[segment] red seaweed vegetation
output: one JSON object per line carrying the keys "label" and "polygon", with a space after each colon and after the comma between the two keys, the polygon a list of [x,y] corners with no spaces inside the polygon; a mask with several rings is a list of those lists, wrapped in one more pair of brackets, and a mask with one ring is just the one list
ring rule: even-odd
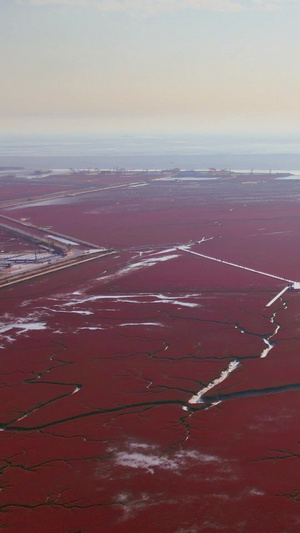
{"label": "red seaweed vegetation", "polygon": [[[145,187],[106,190],[94,194],[2,211],[12,218],[24,218],[39,226],[52,226],[55,231],[117,250],[115,254],[4,289],[0,294],[1,316],[0,326],[1,424],[1,525],[10,532],[155,533],[191,533],[227,531],[253,533],[298,531],[300,518],[300,455],[298,417],[300,401],[299,337],[300,326],[299,291],[289,289],[270,308],[265,305],[285,286],[300,279],[299,210],[299,185],[276,181],[251,185],[251,191],[240,182],[201,183],[149,182]],[[270,277],[203,257],[205,255],[279,277]]]}

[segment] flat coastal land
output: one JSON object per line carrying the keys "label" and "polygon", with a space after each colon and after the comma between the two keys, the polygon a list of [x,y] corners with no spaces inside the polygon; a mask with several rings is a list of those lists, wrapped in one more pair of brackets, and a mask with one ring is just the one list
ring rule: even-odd
{"label": "flat coastal land", "polygon": [[299,291],[289,287],[300,280],[299,264],[300,182],[285,173],[232,172],[227,170],[183,171],[176,169],[152,172],[84,170],[22,178],[12,168],[0,178],[0,229],[2,286],[0,291],[1,461],[1,524],[10,531],[26,533],[57,531],[171,533],[223,531],[294,533],[299,525],[300,462],[298,417],[300,405],[299,341],[300,337]]}

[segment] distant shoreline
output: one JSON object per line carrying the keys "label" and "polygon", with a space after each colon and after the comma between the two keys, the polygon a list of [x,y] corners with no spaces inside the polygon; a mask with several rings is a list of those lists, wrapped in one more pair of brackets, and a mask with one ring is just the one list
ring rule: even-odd
{"label": "distant shoreline", "polygon": [[292,172],[300,168],[300,153],[280,154],[236,154],[224,153],[214,154],[210,153],[189,155],[180,154],[137,154],[129,153],[125,156],[120,153],[110,154],[76,155],[71,154],[63,155],[50,155],[37,152],[29,154],[16,155],[15,149],[13,153],[0,155],[0,167],[21,167],[34,170],[49,169],[64,169],[75,168],[79,169],[96,168],[106,169],[125,168],[129,170],[142,169],[140,170],[177,168],[184,169],[207,169],[211,167],[250,171],[269,172],[270,168],[274,172],[286,171]]}
{"label": "distant shoreline", "polygon": [[287,172],[248,171],[221,169],[212,168],[201,170],[186,170],[177,168],[169,169],[156,169],[150,170],[117,168],[112,170],[98,168],[76,169],[72,168],[66,169],[58,169],[38,170],[28,169],[17,167],[0,167],[0,183],[7,183],[12,185],[29,181],[41,183],[43,181],[54,179],[62,180],[65,178],[76,179],[80,178],[84,180],[87,178],[93,179],[97,184],[97,179],[107,178],[107,185],[110,181],[110,178],[118,178],[121,186],[124,179],[130,177],[135,180],[135,175],[140,177],[146,182],[154,180],[170,181],[170,180],[179,182],[184,181],[214,181],[225,180],[254,182],[257,181],[269,181],[279,179],[292,178],[297,179],[297,175]]}

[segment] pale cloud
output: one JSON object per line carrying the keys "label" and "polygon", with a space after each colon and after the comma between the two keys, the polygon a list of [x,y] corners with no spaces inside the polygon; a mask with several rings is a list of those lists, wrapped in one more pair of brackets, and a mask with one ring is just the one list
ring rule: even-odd
{"label": "pale cloud", "polygon": [[84,8],[92,7],[96,8],[102,12],[136,12],[149,14],[153,14],[167,12],[176,12],[188,9],[191,10],[205,10],[219,12],[234,12],[253,11],[257,10],[264,11],[279,9],[282,5],[286,6],[294,4],[299,4],[300,0],[23,0],[21,3],[20,0],[15,0],[19,3],[28,4],[35,6],[55,5],[58,6],[70,6]]}

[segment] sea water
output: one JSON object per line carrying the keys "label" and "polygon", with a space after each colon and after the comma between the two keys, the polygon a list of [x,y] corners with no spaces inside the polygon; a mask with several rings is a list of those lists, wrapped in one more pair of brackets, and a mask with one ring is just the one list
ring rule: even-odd
{"label": "sea water", "polygon": [[206,169],[210,167],[231,169],[260,170],[264,171],[284,169],[290,171],[300,167],[299,141],[294,138],[280,138],[259,136],[217,135],[205,134],[182,135],[178,134],[170,135],[94,135],[86,136],[39,135],[33,136],[0,136],[0,166],[18,166],[37,170],[60,169],[84,169],[89,168],[114,169],[118,168],[135,169],[168,169],[177,167],[183,169]]}

